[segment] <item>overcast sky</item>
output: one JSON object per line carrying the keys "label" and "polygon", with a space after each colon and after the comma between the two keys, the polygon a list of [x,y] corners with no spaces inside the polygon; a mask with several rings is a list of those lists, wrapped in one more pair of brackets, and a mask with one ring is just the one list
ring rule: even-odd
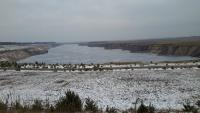
{"label": "overcast sky", "polygon": [[0,41],[55,41],[59,42],[82,41],[107,40],[122,40],[150,38],[185,36],[195,36],[200,35],[200,0],[0,0]]}

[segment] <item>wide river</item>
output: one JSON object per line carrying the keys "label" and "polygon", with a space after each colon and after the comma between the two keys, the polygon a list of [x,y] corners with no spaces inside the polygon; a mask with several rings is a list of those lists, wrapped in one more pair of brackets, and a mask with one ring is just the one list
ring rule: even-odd
{"label": "wide river", "polygon": [[52,63],[73,63],[71,64],[78,63],[101,63],[112,62],[117,61],[115,62],[122,61],[120,62],[133,61],[141,61],[145,62],[156,61],[171,61],[188,60],[193,59],[195,58],[184,56],[159,56],[154,54],[146,53],[131,53],[128,51],[126,51],[118,49],[109,50],[102,48],[98,47],[94,47],[80,46],[76,44],[67,44],[69,45],[64,45],[49,49],[49,52],[46,54],[39,55],[33,56],[23,60],[22,60],[18,62],[23,62],[32,63],[37,61],[39,62],[43,62],[51,64]]}

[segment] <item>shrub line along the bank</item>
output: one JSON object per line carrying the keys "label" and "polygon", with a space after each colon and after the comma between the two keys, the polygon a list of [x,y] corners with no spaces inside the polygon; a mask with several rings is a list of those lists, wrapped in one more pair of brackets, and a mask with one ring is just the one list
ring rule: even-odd
{"label": "shrub line along the bank", "polygon": [[144,69],[175,69],[194,68],[200,68],[200,61],[198,60],[193,60],[189,62],[182,62],[178,63],[174,62],[164,63],[165,62],[155,63],[152,62],[148,63],[121,63],[123,64],[117,63],[98,64],[82,64],[84,63],[76,64],[48,64],[36,62],[34,63],[25,63],[7,62],[9,61],[4,62],[0,62],[0,70],[5,70],[3,71],[10,70],[14,70],[18,71],[23,70],[31,70],[50,71],[55,71],[53,72],[60,71],[97,71],[116,70],[120,70],[125,69],[125,70]]}

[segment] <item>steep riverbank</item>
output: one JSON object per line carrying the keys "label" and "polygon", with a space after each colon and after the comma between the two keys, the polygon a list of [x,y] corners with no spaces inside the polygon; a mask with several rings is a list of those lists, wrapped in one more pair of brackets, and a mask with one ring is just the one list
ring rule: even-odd
{"label": "steep riverbank", "polygon": [[48,49],[52,47],[58,46],[59,45],[45,44],[40,44],[36,45],[33,46],[32,44],[30,47],[22,48],[23,49],[8,50],[0,51],[0,61],[9,61],[13,62],[23,59],[36,55],[48,53]]}
{"label": "steep riverbank", "polygon": [[96,42],[80,43],[80,45],[85,45],[91,47],[103,47],[106,49],[117,49],[128,50],[131,52],[137,52],[154,53],[160,55],[170,55],[181,56],[185,56],[200,57],[200,37],[198,36],[194,37],[185,37],[181,38],[163,39],[142,40],[132,41],[110,41]]}

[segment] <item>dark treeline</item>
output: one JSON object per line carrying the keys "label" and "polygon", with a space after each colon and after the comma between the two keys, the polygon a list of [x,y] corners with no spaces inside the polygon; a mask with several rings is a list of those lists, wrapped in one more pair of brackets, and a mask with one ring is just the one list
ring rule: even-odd
{"label": "dark treeline", "polygon": [[[100,70],[101,72],[101,68],[100,64],[83,64],[84,63],[76,64],[57,64],[59,63],[53,64],[47,64],[43,62],[40,62],[42,63],[36,61],[35,63],[23,63],[11,62],[7,61],[3,61],[1,62],[0,63],[0,68],[3,69],[4,69],[4,71],[11,69],[13,70],[13,69],[17,71],[20,71],[22,68],[22,66],[24,70],[51,70],[55,71],[60,70],[64,70],[73,71],[77,70],[82,71],[91,71],[91,70],[95,71]],[[92,68],[86,68],[86,65],[88,66],[92,66]],[[63,67],[62,69],[57,66],[61,66]],[[27,68],[26,66],[31,66],[31,68],[29,67]],[[43,68],[40,68],[41,67]]]}
{"label": "dark treeline", "polygon": [[[55,72],[60,71],[80,71],[103,71],[119,69],[119,70],[124,69],[132,69],[130,70],[139,69],[150,69],[148,70],[154,69],[158,69],[160,68],[164,70],[169,69],[176,69],[180,68],[181,69],[190,68],[197,67],[195,68],[200,68],[200,64],[194,64],[198,62],[196,61],[190,62],[193,64],[187,65],[171,65],[167,63],[165,65],[161,66],[159,66],[156,62],[154,66],[152,65],[150,65],[144,66],[144,64],[140,64],[140,66],[138,67],[134,64],[132,64],[136,66],[136,67],[128,65],[127,65],[124,67],[116,67],[111,65],[113,64],[92,64],[94,63],[88,64],[81,63],[79,64],[57,64],[59,63],[53,64],[47,64],[43,62],[37,62],[37,61],[34,63],[21,63],[5,61],[1,61],[3,62],[0,62],[0,69],[5,71],[8,70],[14,70],[18,71],[23,70],[47,70]],[[106,65],[108,66],[105,66]]]}

